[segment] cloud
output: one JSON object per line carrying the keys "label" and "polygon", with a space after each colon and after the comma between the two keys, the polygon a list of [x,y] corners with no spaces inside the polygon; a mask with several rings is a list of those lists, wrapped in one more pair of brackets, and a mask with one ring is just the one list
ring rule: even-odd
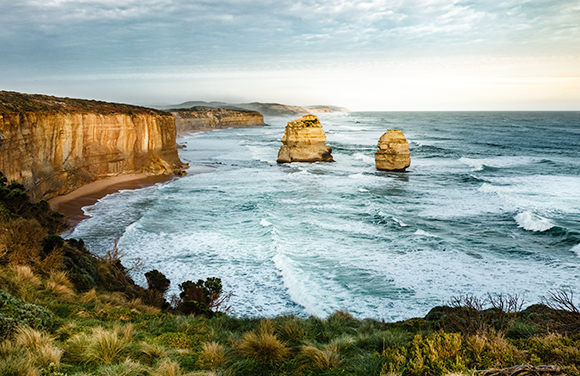
{"label": "cloud", "polygon": [[[519,58],[531,58],[536,62],[543,57],[580,57],[580,23],[580,8],[576,0],[508,0],[503,2],[463,0],[221,0],[19,0],[0,2],[0,82],[16,82],[12,77],[21,77],[20,81],[43,79],[61,82],[68,77],[70,82],[95,82],[94,77],[110,81],[162,80],[185,74],[195,78],[202,74],[205,81],[228,76],[232,71],[265,76],[265,71],[287,76],[292,72],[363,72],[371,66],[373,74],[430,75],[433,68],[457,65],[456,73],[466,69],[475,76],[492,68],[501,77],[491,60],[509,59],[502,69],[510,74],[518,71],[511,66]],[[573,75],[579,72],[568,64],[548,66],[524,63],[545,75],[556,75],[563,70]],[[451,62],[470,60],[469,64]]]}

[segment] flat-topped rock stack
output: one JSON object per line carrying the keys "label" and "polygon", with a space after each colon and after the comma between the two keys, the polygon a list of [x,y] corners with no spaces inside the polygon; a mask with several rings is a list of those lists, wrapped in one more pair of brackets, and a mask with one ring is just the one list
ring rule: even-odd
{"label": "flat-topped rock stack", "polygon": [[332,149],[328,146],[323,144],[326,142],[326,135],[318,118],[314,115],[306,115],[298,119],[288,123],[285,129],[285,133],[281,141],[283,144],[279,150],[277,163],[303,162],[334,162],[331,153]]}
{"label": "flat-topped rock stack", "polygon": [[410,158],[409,145],[402,131],[400,130],[389,130],[384,134],[382,135],[378,143],[379,150],[375,154],[376,169],[380,170],[397,171],[404,171],[411,163]]}

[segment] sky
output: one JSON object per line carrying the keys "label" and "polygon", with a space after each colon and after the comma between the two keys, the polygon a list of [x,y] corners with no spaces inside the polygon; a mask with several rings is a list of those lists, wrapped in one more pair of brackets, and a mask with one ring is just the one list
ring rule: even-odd
{"label": "sky", "polygon": [[209,1],[187,0],[0,0],[0,90],[35,93],[147,105],[179,103],[192,100],[243,102],[275,102],[296,105],[339,105],[355,110],[439,110],[580,110],[580,0],[509,0],[505,1],[395,0],[346,1],[342,0],[231,0]]}

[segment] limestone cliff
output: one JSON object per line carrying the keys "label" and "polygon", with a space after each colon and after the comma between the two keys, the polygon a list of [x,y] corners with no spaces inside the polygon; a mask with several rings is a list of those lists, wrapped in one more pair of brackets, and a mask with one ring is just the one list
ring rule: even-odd
{"label": "limestone cliff", "polygon": [[318,118],[314,115],[305,115],[299,119],[289,122],[285,129],[285,133],[281,141],[283,144],[279,150],[277,163],[304,162],[315,162],[319,161],[326,162],[332,162],[331,148],[323,144],[326,142],[326,135]]}
{"label": "limestone cliff", "polygon": [[262,115],[257,111],[253,111],[240,109],[236,110],[203,106],[195,106],[187,109],[175,109],[170,110],[175,119],[178,133],[182,133],[196,131],[236,127],[257,126],[265,126],[264,119]]}
{"label": "limestone cliff", "polygon": [[376,168],[380,170],[403,171],[410,166],[410,158],[409,145],[402,131],[398,130],[389,130],[384,134],[382,135],[378,143],[378,146],[380,150],[375,153]]}
{"label": "limestone cliff", "polygon": [[180,169],[182,164],[177,154],[175,120],[169,113],[135,106],[102,102],[0,91],[0,169],[9,179],[22,183],[35,201],[67,193],[87,183],[104,178],[128,173],[169,174]]}

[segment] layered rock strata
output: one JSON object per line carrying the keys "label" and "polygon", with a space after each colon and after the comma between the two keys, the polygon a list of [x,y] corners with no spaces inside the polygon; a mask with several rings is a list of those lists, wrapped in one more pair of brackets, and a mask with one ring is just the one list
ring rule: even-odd
{"label": "layered rock strata", "polygon": [[169,174],[181,171],[182,164],[177,153],[175,120],[170,113],[136,106],[84,100],[7,92],[0,92],[0,169],[9,179],[22,183],[33,200],[37,201],[68,193],[92,181],[123,174],[144,173],[152,175]]}
{"label": "layered rock strata", "polygon": [[331,153],[332,149],[328,146],[323,144],[326,142],[326,135],[318,118],[314,115],[306,115],[298,119],[288,123],[285,129],[285,133],[281,141],[283,144],[279,150],[277,163],[303,162],[334,162]]}
{"label": "layered rock strata", "polygon": [[384,134],[382,135],[378,143],[379,150],[375,154],[376,169],[380,170],[403,171],[410,166],[410,158],[409,145],[402,131],[398,130],[389,130]]}
{"label": "layered rock strata", "polygon": [[219,108],[204,106],[195,106],[187,109],[171,109],[171,114],[175,117],[177,132],[182,133],[197,131],[229,128],[234,127],[265,126],[263,115],[256,111],[244,110],[238,110]]}

